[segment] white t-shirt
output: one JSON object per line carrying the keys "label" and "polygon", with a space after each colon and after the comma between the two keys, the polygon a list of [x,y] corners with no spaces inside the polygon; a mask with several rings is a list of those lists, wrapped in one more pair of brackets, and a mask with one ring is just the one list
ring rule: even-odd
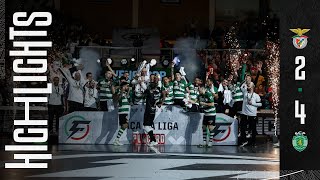
{"label": "white t-shirt", "polygon": [[[84,94],[83,86],[85,85],[86,81],[81,77],[82,78],[78,81],[77,81],[71,77],[70,73],[68,73],[64,70],[61,68],[60,68],[63,74],[64,74],[68,81],[69,86],[69,90],[68,101],[71,101],[83,104],[84,98],[83,92]],[[81,71],[80,74],[81,75]]]}
{"label": "white t-shirt", "polygon": [[50,105],[62,105],[62,96],[64,92],[62,87],[61,86],[61,85],[56,86],[52,85],[52,92],[53,93],[49,94],[48,103]]}
{"label": "white t-shirt", "polygon": [[[257,114],[257,108],[262,106],[261,100],[259,95],[253,92],[254,93],[250,93],[246,92],[244,94],[244,98],[243,103],[242,110],[241,114],[249,116],[256,116]],[[250,100],[252,104],[250,105],[249,105],[248,101],[249,103]]]}
{"label": "white t-shirt", "polygon": [[84,88],[85,90],[84,104],[84,108],[85,107],[97,108],[96,104],[96,100],[98,97],[97,89],[95,88],[89,88],[85,86]]}
{"label": "white t-shirt", "polygon": [[69,93],[68,100],[71,101],[79,103],[81,103],[82,105],[83,101],[83,87],[85,83],[83,82],[85,81],[77,81],[73,79],[70,81],[69,82]]}

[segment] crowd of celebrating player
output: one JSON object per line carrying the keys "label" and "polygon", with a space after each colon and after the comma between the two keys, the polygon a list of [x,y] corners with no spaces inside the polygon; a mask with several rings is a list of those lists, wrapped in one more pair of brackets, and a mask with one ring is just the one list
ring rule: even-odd
{"label": "crowd of celebrating player", "polygon": [[[92,73],[87,73],[85,78],[81,76],[81,71],[84,67],[80,65],[73,67],[68,70],[65,68],[56,68],[51,78],[53,85],[53,92],[49,98],[49,121],[52,122],[54,117],[58,119],[64,111],[70,113],[76,111],[109,111],[118,110],[120,128],[113,145],[123,145],[119,140],[124,131],[128,128],[128,119],[130,111],[130,107],[136,105],[145,105],[144,124],[144,131],[150,135],[150,146],[158,145],[152,131],[152,126],[157,107],[173,105],[181,106],[187,112],[200,112],[204,114],[203,123],[203,143],[199,147],[211,147],[213,142],[216,113],[223,113],[240,120],[240,129],[239,138],[241,145],[255,144],[257,116],[257,108],[261,106],[261,100],[259,95],[254,92],[254,84],[251,79],[251,75],[241,74],[238,78],[236,74],[230,74],[220,83],[215,81],[215,79],[209,76],[204,79],[195,76],[193,82],[186,80],[186,74],[183,67],[176,71],[174,62],[172,63],[171,76],[166,76],[161,79],[159,74],[150,74],[150,64],[145,61],[140,65],[138,70],[133,79],[129,81],[129,73],[125,72],[122,77],[117,76],[106,60],[106,65],[107,69],[104,77],[97,81],[92,78]],[[61,78],[63,76],[68,85],[63,84]],[[209,142],[207,142],[207,132],[209,132]],[[51,131],[54,126],[50,125]],[[66,98],[63,92],[66,92]],[[244,77],[243,81],[240,77]]]}

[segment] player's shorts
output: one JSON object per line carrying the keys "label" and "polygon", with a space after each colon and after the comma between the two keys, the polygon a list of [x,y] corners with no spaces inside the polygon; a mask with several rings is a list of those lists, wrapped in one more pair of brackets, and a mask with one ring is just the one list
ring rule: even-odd
{"label": "player's shorts", "polygon": [[203,125],[213,125],[214,127],[215,124],[216,116],[204,116],[203,123]]}
{"label": "player's shorts", "polygon": [[187,109],[190,111],[191,112],[199,112],[199,106],[195,104],[192,104],[192,107]]}
{"label": "player's shorts", "polygon": [[155,119],[155,114],[153,113],[145,112],[144,115],[144,121],[143,125],[146,126],[152,126],[153,125],[154,117]]}
{"label": "player's shorts", "polygon": [[182,107],[185,107],[185,101],[184,103],[183,99],[174,99],[174,105],[178,105]]}
{"label": "player's shorts", "polygon": [[242,107],[243,101],[238,101],[234,103],[233,107],[236,112],[236,113],[242,110]]}
{"label": "player's shorts", "polygon": [[108,111],[110,112],[114,110],[114,108],[113,99],[108,99],[104,101],[100,101],[100,110],[103,111]]}
{"label": "player's shorts", "polygon": [[100,110],[103,111],[108,111],[108,105],[107,101],[100,101]]}
{"label": "player's shorts", "polygon": [[128,114],[119,114],[119,125],[121,126],[127,123],[128,123]]}

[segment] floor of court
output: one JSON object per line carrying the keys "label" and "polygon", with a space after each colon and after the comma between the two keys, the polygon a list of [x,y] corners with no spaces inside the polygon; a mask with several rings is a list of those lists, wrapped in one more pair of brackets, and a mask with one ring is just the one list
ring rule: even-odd
{"label": "floor of court", "polygon": [[152,148],[145,145],[126,145],[122,146],[104,145],[52,145],[49,150],[53,155],[53,159],[49,163],[49,169],[4,169],[4,162],[13,162],[13,153],[4,152],[4,144],[9,143],[2,139],[0,168],[1,179],[6,180],[26,179],[31,180],[71,180],[73,179],[82,180],[137,179],[145,180],[150,179],[157,179],[161,180],[172,179],[213,179],[217,180],[224,179],[276,179],[279,175],[279,149],[273,147],[272,143],[267,143],[259,144],[255,147],[223,146],[214,146],[210,148],[199,148],[196,146],[179,146],[159,145]]}

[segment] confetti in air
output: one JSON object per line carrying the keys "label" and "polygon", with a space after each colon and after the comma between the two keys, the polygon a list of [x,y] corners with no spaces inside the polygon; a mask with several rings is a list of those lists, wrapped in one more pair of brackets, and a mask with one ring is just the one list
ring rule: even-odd
{"label": "confetti in air", "polygon": [[273,105],[275,124],[274,122],[275,128],[275,135],[277,135],[277,124],[278,120],[279,104],[279,96],[280,80],[279,82],[280,74],[280,60],[279,43],[271,42],[272,41],[267,41],[267,46],[268,58],[267,62],[268,72],[269,84],[272,89],[272,95]]}
{"label": "confetti in air", "polygon": [[[229,67],[231,72],[235,73],[238,71],[239,65],[239,60],[241,56],[241,54],[240,45],[238,40],[236,36],[236,28],[233,26],[232,26],[227,34],[226,33],[225,40],[227,44],[232,50],[228,51],[230,52],[229,65]],[[240,50],[237,50],[238,49]]]}

